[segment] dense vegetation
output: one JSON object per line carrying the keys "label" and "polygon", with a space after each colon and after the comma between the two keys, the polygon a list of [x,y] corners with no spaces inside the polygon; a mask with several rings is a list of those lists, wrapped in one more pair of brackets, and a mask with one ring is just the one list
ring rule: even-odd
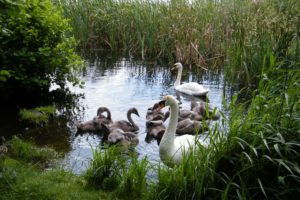
{"label": "dense vegetation", "polygon": [[[207,149],[201,148],[187,156],[181,165],[172,169],[163,165],[150,166],[146,158],[140,159],[133,155],[125,156],[114,148],[93,150],[93,158],[87,171],[83,176],[77,176],[61,169],[44,171],[43,168],[50,165],[46,158],[56,156],[52,151],[40,150],[15,138],[7,144],[9,151],[4,157],[0,157],[0,199],[95,199],[99,198],[144,199],[296,199],[300,193],[300,172],[299,168],[300,134],[299,112],[300,108],[299,83],[300,79],[299,62],[300,49],[299,17],[299,0],[270,0],[250,1],[228,0],[216,1],[196,0],[190,5],[185,0],[166,3],[156,3],[152,1],[136,1],[90,0],[78,1],[64,0],[55,2],[64,8],[64,15],[68,17],[81,46],[88,48],[101,48],[115,52],[120,49],[143,58],[148,57],[164,57],[172,61],[177,60],[186,63],[196,63],[208,68],[213,64],[225,63],[226,77],[243,85],[251,87],[251,98],[240,104],[236,96],[232,99],[231,104],[226,106],[230,113],[230,117],[223,116],[222,120],[209,130],[210,145]],[[65,79],[75,80],[68,62],[74,58],[74,52],[68,48],[63,31],[67,29],[66,23],[48,1],[32,1],[23,4],[1,1],[1,35],[0,88],[7,90],[17,82],[27,86],[43,85],[47,88],[52,81],[63,86]],[[29,25],[35,23],[42,29],[44,34]],[[158,178],[154,180],[147,178],[153,172]],[[51,25],[58,35],[46,28]],[[38,73],[35,78],[31,73]],[[18,12],[13,12],[16,7]]]}
{"label": "dense vegetation", "polygon": [[274,55],[278,61],[290,62],[289,67],[295,68],[299,53],[299,1],[295,0],[282,1],[278,0],[241,0],[194,0],[191,4],[186,0],[172,0],[167,3],[163,1],[158,2],[150,0],[143,1],[135,0],[116,1],[112,0],[89,0],[77,1],[63,0],[59,3],[64,9],[65,16],[70,18],[75,37],[80,41],[81,46],[90,49],[100,49],[113,52],[123,51],[140,58],[166,58],[171,62],[180,61],[186,64],[190,63],[199,65],[209,69],[225,65],[227,78],[244,86],[256,87],[263,68],[264,57]]}
{"label": "dense vegetation", "polygon": [[23,101],[30,96],[31,100],[38,96],[48,93],[50,85],[54,83],[64,88],[67,80],[77,85],[79,82],[75,75],[75,71],[82,62],[72,49],[75,47],[75,41],[72,37],[67,37],[65,33],[70,27],[66,19],[63,19],[59,10],[48,0],[44,1],[31,0],[21,1],[10,1],[4,0],[0,2],[0,88],[0,99],[18,100],[21,96]]}
{"label": "dense vegetation", "polygon": [[[55,162],[60,156],[53,149],[47,148],[39,148],[32,144],[23,141],[15,136],[12,140],[6,143],[8,150],[6,158],[0,157],[0,200],[15,199],[91,199],[107,199],[107,194],[91,189],[85,189],[85,182],[83,178],[75,175],[62,169],[61,167],[55,167]],[[44,167],[52,167],[52,170],[45,170]]]}

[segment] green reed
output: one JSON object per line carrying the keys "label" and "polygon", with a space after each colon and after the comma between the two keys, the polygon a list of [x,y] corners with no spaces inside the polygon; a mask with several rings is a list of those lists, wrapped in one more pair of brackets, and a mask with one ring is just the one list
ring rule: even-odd
{"label": "green reed", "polygon": [[[218,10],[210,5],[213,3],[204,3],[202,7],[202,2],[190,7],[186,1],[173,1],[169,4],[161,2],[150,1],[139,1],[135,0],[127,1],[102,1],[96,0],[75,2],[66,0],[60,2],[65,11],[66,17],[70,18],[76,38],[80,40],[82,46],[89,48],[93,47],[118,52],[120,49],[130,54],[138,56],[142,58],[150,57],[155,58],[161,58],[176,59],[186,63],[200,63],[204,64],[207,57],[219,56],[222,54],[218,48],[211,48],[218,45],[220,38],[217,33],[212,31],[213,27],[211,24],[214,17]],[[211,14],[208,16],[204,16],[206,12]],[[209,26],[209,30],[204,28]]]}
{"label": "green reed", "polygon": [[232,81],[239,81],[241,85],[256,88],[262,68],[264,55],[272,54],[277,58],[284,59],[297,49],[299,54],[299,7],[299,1],[295,0],[280,1],[274,0],[263,0],[255,2],[251,0],[241,1],[235,0],[231,1],[227,0],[220,1],[194,0],[191,5],[186,1],[175,1],[165,2],[129,0],[119,1],[112,0],[106,1],[99,0],[81,1],[62,0],[58,3],[63,7],[65,15],[73,26],[75,36],[80,42],[81,47],[88,49],[100,49],[114,53],[121,52],[141,58],[166,58],[171,62],[180,61],[186,64],[194,64],[204,66],[210,69],[216,67],[225,66],[227,78]]}
{"label": "green reed", "polygon": [[125,159],[120,153],[119,149],[115,148],[110,148],[106,150],[102,151],[101,149],[95,148],[97,149],[93,149],[93,158],[87,171],[85,174],[85,179],[87,180],[87,184],[90,186],[107,190],[113,190],[119,185],[121,177],[120,174],[121,170],[125,167]]}

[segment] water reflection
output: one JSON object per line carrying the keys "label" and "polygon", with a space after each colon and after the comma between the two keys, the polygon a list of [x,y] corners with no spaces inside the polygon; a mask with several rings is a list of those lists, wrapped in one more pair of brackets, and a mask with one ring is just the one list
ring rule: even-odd
{"label": "water reflection", "polygon": [[[96,114],[97,108],[101,106],[108,107],[111,111],[113,121],[126,119],[127,110],[132,107],[137,107],[141,117],[137,117],[133,116],[133,120],[137,123],[140,128],[139,135],[139,143],[136,147],[136,150],[141,157],[147,156],[150,161],[154,163],[159,161],[158,146],[156,141],[150,142],[145,140],[146,136],[145,117],[148,108],[161,99],[163,95],[170,94],[176,96],[179,101],[182,108],[189,109],[191,101],[198,101],[199,97],[192,97],[175,91],[173,85],[176,78],[176,72],[171,72],[171,66],[161,63],[131,61],[124,59],[120,59],[116,61],[101,61],[97,60],[90,63],[90,65],[82,74],[82,78],[85,82],[85,86],[83,89],[77,88],[71,88],[75,93],[83,93],[84,97],[79,101],[83,111],[77,114],[81,116],[80,122],[92,119]],[[78,172],[84,170],[88,162],[92,157],[92,152],[91,147],[96,148],[101,142],[101,136],[86,134],[77,136],[71,143],[73,149],[65,156],[65,161],[73,171]],[[208,97],[211,104],[222,110],[223,82],[223,76],[221,72],[203,71],[197,68],[191,69],[184,69],[182,79],[184,81],[193,81],[202,84],[210,90]]]}
{"label": "water reflection", "polygon": [[[147,156],[151,163],[159,162],[158,146],[156,141],[146,140],[146,127],[145,125],[147,108],[151,107],[155,103],[162,99],[162,96],[168,94],[176,96],[179,101],[182,108],[189,109],[191,102],[199,100],[199,98],[186,95],[176,92],[173,86],[177,73],[170,70],[173,66],[164,63],[154,62],[131,61],[126,59],[121,59],[117,60],[95,60],[90,62],[90,66],[81,73],[81,77],[85,82],[85,87],[83,88],[69,86],[70,90],[77,95],[75,99],[69,99],[62,95],[61,100],[62,104],[57,104],[59,115],[58,119],[54,120],[46,127],[31,128],[20,126],[14,115],[2,115],[0,118],[0,132],[10,135],[20,134],[24,138],[30,139],[38,144],[51,146],[65,154],[62,162],[67,168],[79,173],[85,170],[92,157],[92,148],[95,148],[101,144],[102,139],[101,135],[89,133],[80,135],[76,135],[77,130],[76,123],[87,121],[93,118],[96,114],[98,107],[103,106],[108,107],[111,111],[113,121],[126,119],[127,110],[132,107],[137,107],[140,117],[133,116],[133,120],[136,122],[140,129],[139,133],[139,143],[135,149],[141,158]],[[203,71],[202,69],[195,67],[191,69],[184,67],[182,79],[183,82],[192,81],[202,84],[211,91],[208,93],[209,103],[223,111],[222,102],[222,96],[229,97],[224,88],[224,80],[222,72]]]}

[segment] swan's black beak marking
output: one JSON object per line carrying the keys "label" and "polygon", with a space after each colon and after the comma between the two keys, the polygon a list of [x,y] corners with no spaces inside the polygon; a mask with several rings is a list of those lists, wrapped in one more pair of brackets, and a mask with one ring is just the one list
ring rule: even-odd
{"label": "swan's black beak marking", "polygon": [[159,107],[158,110],[160,110],[166,106],[166,104],[165,106],[166,100],[162,100],[158,103]]}

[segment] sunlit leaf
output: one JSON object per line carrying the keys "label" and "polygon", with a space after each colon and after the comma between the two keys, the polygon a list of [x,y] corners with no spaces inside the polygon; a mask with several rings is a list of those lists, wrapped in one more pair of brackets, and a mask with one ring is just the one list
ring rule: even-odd
{"label": "sunlit leaf", "polygon": [[278,144],[275,144],[274,147],[275,150],[282,158],[283,156],[280,151]]}
{"label": "sunlit leaf", "polygon": [[293,174],[293,173],[289,166],[281,159],[275,159],[279,164],[280,165],[281,165],[292,174]]}
{"label": "sunlit leaf", "polygon": [[267,198],[267,196],[265,192],[264,188],[259,178],[257,180],[263,193],[266,198]]}
{"label": "sunlit leaf", "polygon": [[243,153],[250,162],[252,166],[253,165],[253,161],[249,155],[245,152],[242,152],[242,155]]}

